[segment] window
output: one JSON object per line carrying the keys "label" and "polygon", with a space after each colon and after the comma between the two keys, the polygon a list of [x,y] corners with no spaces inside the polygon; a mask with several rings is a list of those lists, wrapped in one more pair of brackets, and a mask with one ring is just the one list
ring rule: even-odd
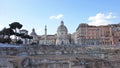
{"label": "window", "polygon": [[119,41],[120,43],[120,38]]}

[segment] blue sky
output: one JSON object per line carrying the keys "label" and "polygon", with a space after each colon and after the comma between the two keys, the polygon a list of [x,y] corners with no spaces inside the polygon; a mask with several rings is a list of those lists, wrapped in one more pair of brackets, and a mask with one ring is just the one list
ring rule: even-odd
{"label": "blue sky", "polygon": [[120,21],[120,11],[119,7],[120,3],[120,0],[0,0],[0,29],[2,29],[4,27],[10,27],[7,25],[13,22],[19,22],[24,25],[22,29],[27,29],[29,32],[30,33],[33,27],[34,28],[35,28],[38,35],[43,35],[44,33],[44,28],[46,24],[48,29],[48,34],[55,34],[59,25],[60,25],[60,21],[63,20],[64,22],[64,23],[68,29],[69,33],[72,33],[76,31],[76,29],[80,23],[87,23],[91,25],[103,25],[115,23],[119,23]]}

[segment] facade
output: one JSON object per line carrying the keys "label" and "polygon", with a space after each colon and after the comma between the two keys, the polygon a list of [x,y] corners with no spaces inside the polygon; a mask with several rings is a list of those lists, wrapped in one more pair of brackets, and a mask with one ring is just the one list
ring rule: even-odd
{"label": "facade", "polygon": [[67,26],[65,26],[63,21],[61,21],[61,25],[58,27],[57,32],[56,45],[69,45],[70,44],[68,35],[68,31],[66,27]]}
{"label": "facade", "polygon": [[[45,41],[45,35],[41,35],[43,36],[39,36],[39,44],[42,45],[55,45],[56,43],[56,35],[46,35],[47,39]],[[45,44],[45,42],[46,42],[46,43]]]}
{"label": "facade", "polygon": [[42,45],[55,45],[56,39],[56,35],[47,35],[47,26],[45,26],[45,34],[38,37],[39,41],[39,44]]}
{"label": "facade", "polygon": [[[20,34],[28,35],[28,31],[26,29],[22,29],[21,31],[20,29]],[[23,44],[29,44],[29,39],[25,38],[23,38],[25,39],[21,38],[23,42]]]}
{"label": "facade", "polygon": [[[57,33],[53,35],[51,35],[47,34],[47,26],[45,26],[45,34],[43,35],[37,35],[34,28],[33,30],[32,28],[32,32],[30,34],[33,38],[34,39],[30,40],[30,44],[33,43],[41,45],[64,45],[62,46],[67,45],[119,45],[120,43],[120,24],[114,24],[98,26],[89,25],[85,23],[80,24],[76,30],[77,31],[72,34],[68,34],[68,30],[66,26],[65,26],[63,21],[61,21],[61,23],[57,30]],[[23,33],[28,34],[28,31],[26,30],[21,30],[20,33]],[[24,38],[24,44],[26,43]]]}
{"label": "facade", "polygon": [[119,45],[120,43],[120,24],[114,24],[110,25],[111,27],[111,32],[112,38],[111,36],[112,42],[112,44]]}
{"label": "facade", "polygon": [[[45,26],[45,34],[40,36],[38,36],[39,45],[69,45],[70,44],[69,39],[70,39],[68,33],[67,27],[65,26],[63,21],[61,21],[61,23],[57,30],[57,34],[53,35],[47,35],[47,26]],[[34,40],[34,35],[33,38]],[[33,34],[33,31],[32,32]],[[31,36],[32,36],[32,35],[31,34]]]}
{"label": "facade", "polygon": [[103,26],[93,26],[83,23],[84,24],[80,24],[76,30],[76,44],[81,45],[116,45],[120,43],[120,32],[119,27],[120,29],[120,24],[114,24]]}
{"label": "facade", "polygon": [[76,31],[76,37],[77,41],[76,39],[76,44],[81,45],[100,45],[101,43],[101,39],[99,38],[100,34],[99,28],[98,28],[95,26],[90,26],[87,24],[83,24],[85,23],[81,24],[80,24]]}
{"label": "facade", "polygon": [[33,28],[31,33],[29,34],[34,38],[30,40],[31,44],[34,43],[35,44],[39,43],[38,39],[38,35],[36,33],[34,28]]}

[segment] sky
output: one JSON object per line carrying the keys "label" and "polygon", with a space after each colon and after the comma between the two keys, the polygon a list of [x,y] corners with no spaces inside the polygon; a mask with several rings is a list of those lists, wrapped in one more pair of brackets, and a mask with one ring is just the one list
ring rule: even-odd
{"label": "sky", "polygon": [[73,33],[75,32],[77,27],[82,23],[86,23],[90,25],[94,25],[98,26],[100,25],[115,24],[120,23],[120,11],[119,7],[120,3],[120,0],[0,0],[0,30],[1,30],[5,27],[9,28],[9,24],[13,23],[14,22],[18,22],[22,24],[23,25],[22,29],[25,29],[29,31],[29,35],[34,27],[38,35],[42,35],[44,34],[45,24],[47,27],[47,33],[50,34],[55,34],[57,33],[57,29],[60,24],[61,21],[63,20],[66,27],[67,27],[68,31],[68,33]]}

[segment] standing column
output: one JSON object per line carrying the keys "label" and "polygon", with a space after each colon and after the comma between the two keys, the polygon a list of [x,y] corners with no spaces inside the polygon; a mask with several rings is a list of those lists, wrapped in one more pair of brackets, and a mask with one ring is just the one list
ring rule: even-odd
{"label": "standing column", "polygon": [[47,26],[45,24],[45,37],[44,44],[47,45]]}
{"label": "standing column", "polygon": [[71,61],[69,59],[69,68],[71,68]]}
{"label": "standing column", "polygon": [[56,68],[56,63],[52,64],[55,66],[52,68]]}
{"label": "standing column", "polygon": [[81,60],[82,68],[86,68],[86,65],[85,60]]}

